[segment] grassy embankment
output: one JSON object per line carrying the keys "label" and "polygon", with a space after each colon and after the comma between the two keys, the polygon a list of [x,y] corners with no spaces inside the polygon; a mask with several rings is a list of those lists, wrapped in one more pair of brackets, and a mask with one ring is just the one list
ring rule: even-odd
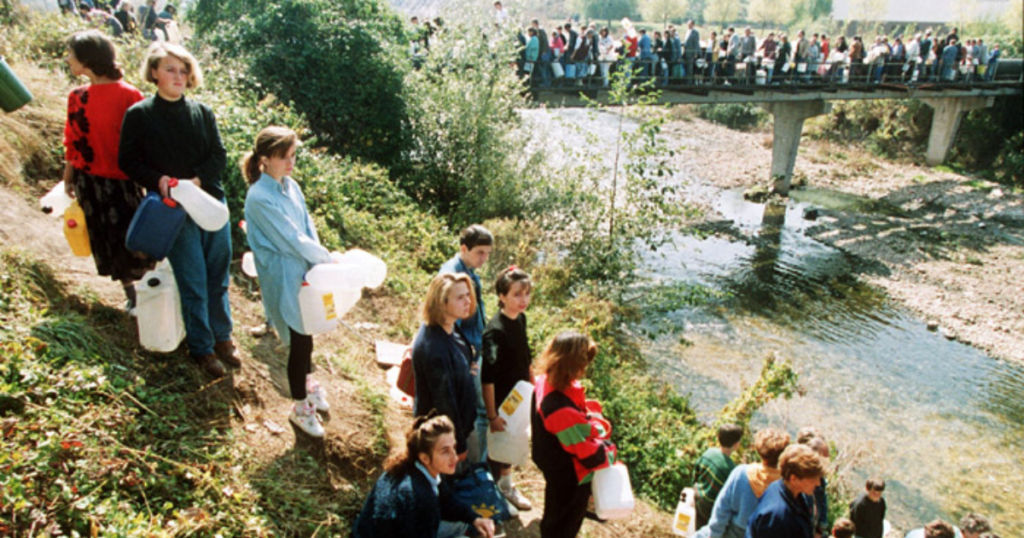
{"label": "grassy embankment", "polygon": [[[26,535],[57,527],[67,534],[163,534],[280,535],[345,534],[388,447],[388,430],[405,424],[389,405],[367,347],[358,339],[342,333],[318,340],[317,360],[346,411],[328,424],[328,442],[317,446],[274,434],[264,420],[283,422],[288,398],[280,394],[281,358],[271,342],[241,338],[249,363],[231,379],[207,384],[179,354],[156,358],[138,348],[132,322],[86,289],[73,289],[46,262],[24,251],[6,250],[0,259],[0,371],[4,449],[0,455],[0,524],[7,533]],[[521,222],[492,221],[499,245],[490,268],[516,263],[536,275],[538,294],[531,312],[531,339],[536,350],[555,332],[571,327],[586,330],[602,348],[588,384],[593,395],[604,401],[625,460],[630,462],[637,491],[667,508],[689,476],[695,456],[707,445],[712,430],[697,422],[686,400],[649,375],[636,343],[621,328],[640,313],[592,295],[568,296],[560,292],[564,276],[554,256],[537,254],[558,247],[542,241],[543,233]],[[419,207],[376,166],[332,156],[311,143],[297,169],[326,244],[332,248],[364,247],[386,258],[392,273],[383,289],[367,294],[351,318],[371,323],[367,336],[407,342],[416,328],[415,309],[431,273],[455,247],[452,232],[436,217]],[[4,185],[34,197],[54,183],[58,175],[66,77],[60,69],[61,40],[78,24],[55,18],[7,27],[0,34],[0,51],[8,55],[39,99],[32,107],[3,118]],[[214,107],[233,163],[261,127],[274,123],[298,126],[308,140],[316,140],[290,108],[231,85],[234,72],[204,54],[209,84],[194,96]],[[723,413],[722,419],[746,421],[759,404],[793,389],[796,377],[783,362],[767,366],[761,380]],[[252,323],[259,319],[259,307],[250,293],[233,295],[235,318]],[[137,65],[143,47],[137,43],[122,45],[125,65]],[[128,79],[142,87],[134,73]]]}

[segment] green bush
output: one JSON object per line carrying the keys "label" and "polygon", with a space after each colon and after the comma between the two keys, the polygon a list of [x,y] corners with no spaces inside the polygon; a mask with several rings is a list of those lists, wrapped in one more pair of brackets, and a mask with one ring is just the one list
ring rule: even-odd
{"label": "green bush", "polygon": [[[285,0],[280,2],[253,2],[246,8],[233,3],[236,22],[217,26],[204,35],[223,55],[241,59],[246,82],[262,94],[272,93],[304,116],[321,143],[341,154],[392,166],[407,147],[406,107],[403,97],[403,79],[407,66],[401,44],[402,24],[386,5],[375,0],[345,1],[323,0]],[[196,7],[201,15],[206,8]]]}
{"label": "green bush", "polygon": [[726,126],[733,129],[742,130],[752,130],[766,124],[769,115],[757,105],[746,103],[735,103],[733,104],[708,104],[696,106],[698,116],[708,121]]}

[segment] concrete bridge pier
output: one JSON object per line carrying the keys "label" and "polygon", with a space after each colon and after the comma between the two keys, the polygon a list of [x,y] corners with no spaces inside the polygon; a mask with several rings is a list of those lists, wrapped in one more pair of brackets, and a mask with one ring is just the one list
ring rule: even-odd
{"label": "concrete bridge pier", "polygon": [[773,150],[771,172],[771,177],[774,183],[774,191],[785,196],[789,191],[803,126],[805,120],[812,117],[828,113],[831,108],[831,103],[821,100],[803,101],[771,102],[760,105],[773,116]]}
{"label": "concrete bridge pier", "polygon": [[934,110],[933,119],[926,154],[926,163],[930,166],[940,165],[945,161],[951,149],[964,113],[970,111],[991,107],[994,103],[994,97],[957,97],[953,98],[925,98],[921,100]]}

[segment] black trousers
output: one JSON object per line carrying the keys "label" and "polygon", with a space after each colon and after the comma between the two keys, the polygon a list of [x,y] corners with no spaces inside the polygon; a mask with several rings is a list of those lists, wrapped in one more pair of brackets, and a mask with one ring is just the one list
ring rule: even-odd
{"label": "black trousers", "polygon": [[585,516],[587,506],[591,493],[591,484],[578,485],[574,470],[570,467],[567,471],[551,473],[543,472],[546,482],[545,489],[545,505],[540,527],[541,531],[541,538],[575,538],[579,532]]}
{"label": "black trousers", "polygon": [[306,376],[312,372],[312,362],[311,357],[313,349],[313,336],[300,334],[289,327],[290,339],[290,346],[287,370],[292,400],[303,400],[307,397],[306,384]]}

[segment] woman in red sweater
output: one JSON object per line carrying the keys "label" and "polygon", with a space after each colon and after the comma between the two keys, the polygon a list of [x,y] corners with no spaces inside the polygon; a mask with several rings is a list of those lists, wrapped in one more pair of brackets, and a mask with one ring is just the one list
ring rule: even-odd
{"label": "woman in red sweater", "polygon": [[541,527],[541,538],[571,538],[576,536],[582,525],[591,491],[591,481],[595,471],[613,464],[617,458],[617,449],[609,439],[610,427],[600,415],[600,405],[593,401],[587,401],[580,380],[596,355],[596,344],[585,335],[570,331],[557,335],[538,359],[538,372],[532,410],[532,429],[533,433],[532,458],[545,477],[545,503]]}
{"label": "woman in red sweater", "polygon": [[125,241],[130,222],[143,197],[142,189],[118,167],[118,152],[122,122],[127,108],[144,98],[140,91],[123,80],[123,71],[117,63],[115,45],[96,29],[73,34],[68,43],[67,62],[73,77],[87,76],[90,84],[73,89],[68,98],[68,112],[64,134],[65,157],[66,161],[63,177],[67,194],[77,199],[86,217],[86,224],[95,263],[99,274],[121,282],[128,300],[127,309],[130,313],[136,304],[134,282],[153,266],[153,261],[144,255],[126,250]]}

